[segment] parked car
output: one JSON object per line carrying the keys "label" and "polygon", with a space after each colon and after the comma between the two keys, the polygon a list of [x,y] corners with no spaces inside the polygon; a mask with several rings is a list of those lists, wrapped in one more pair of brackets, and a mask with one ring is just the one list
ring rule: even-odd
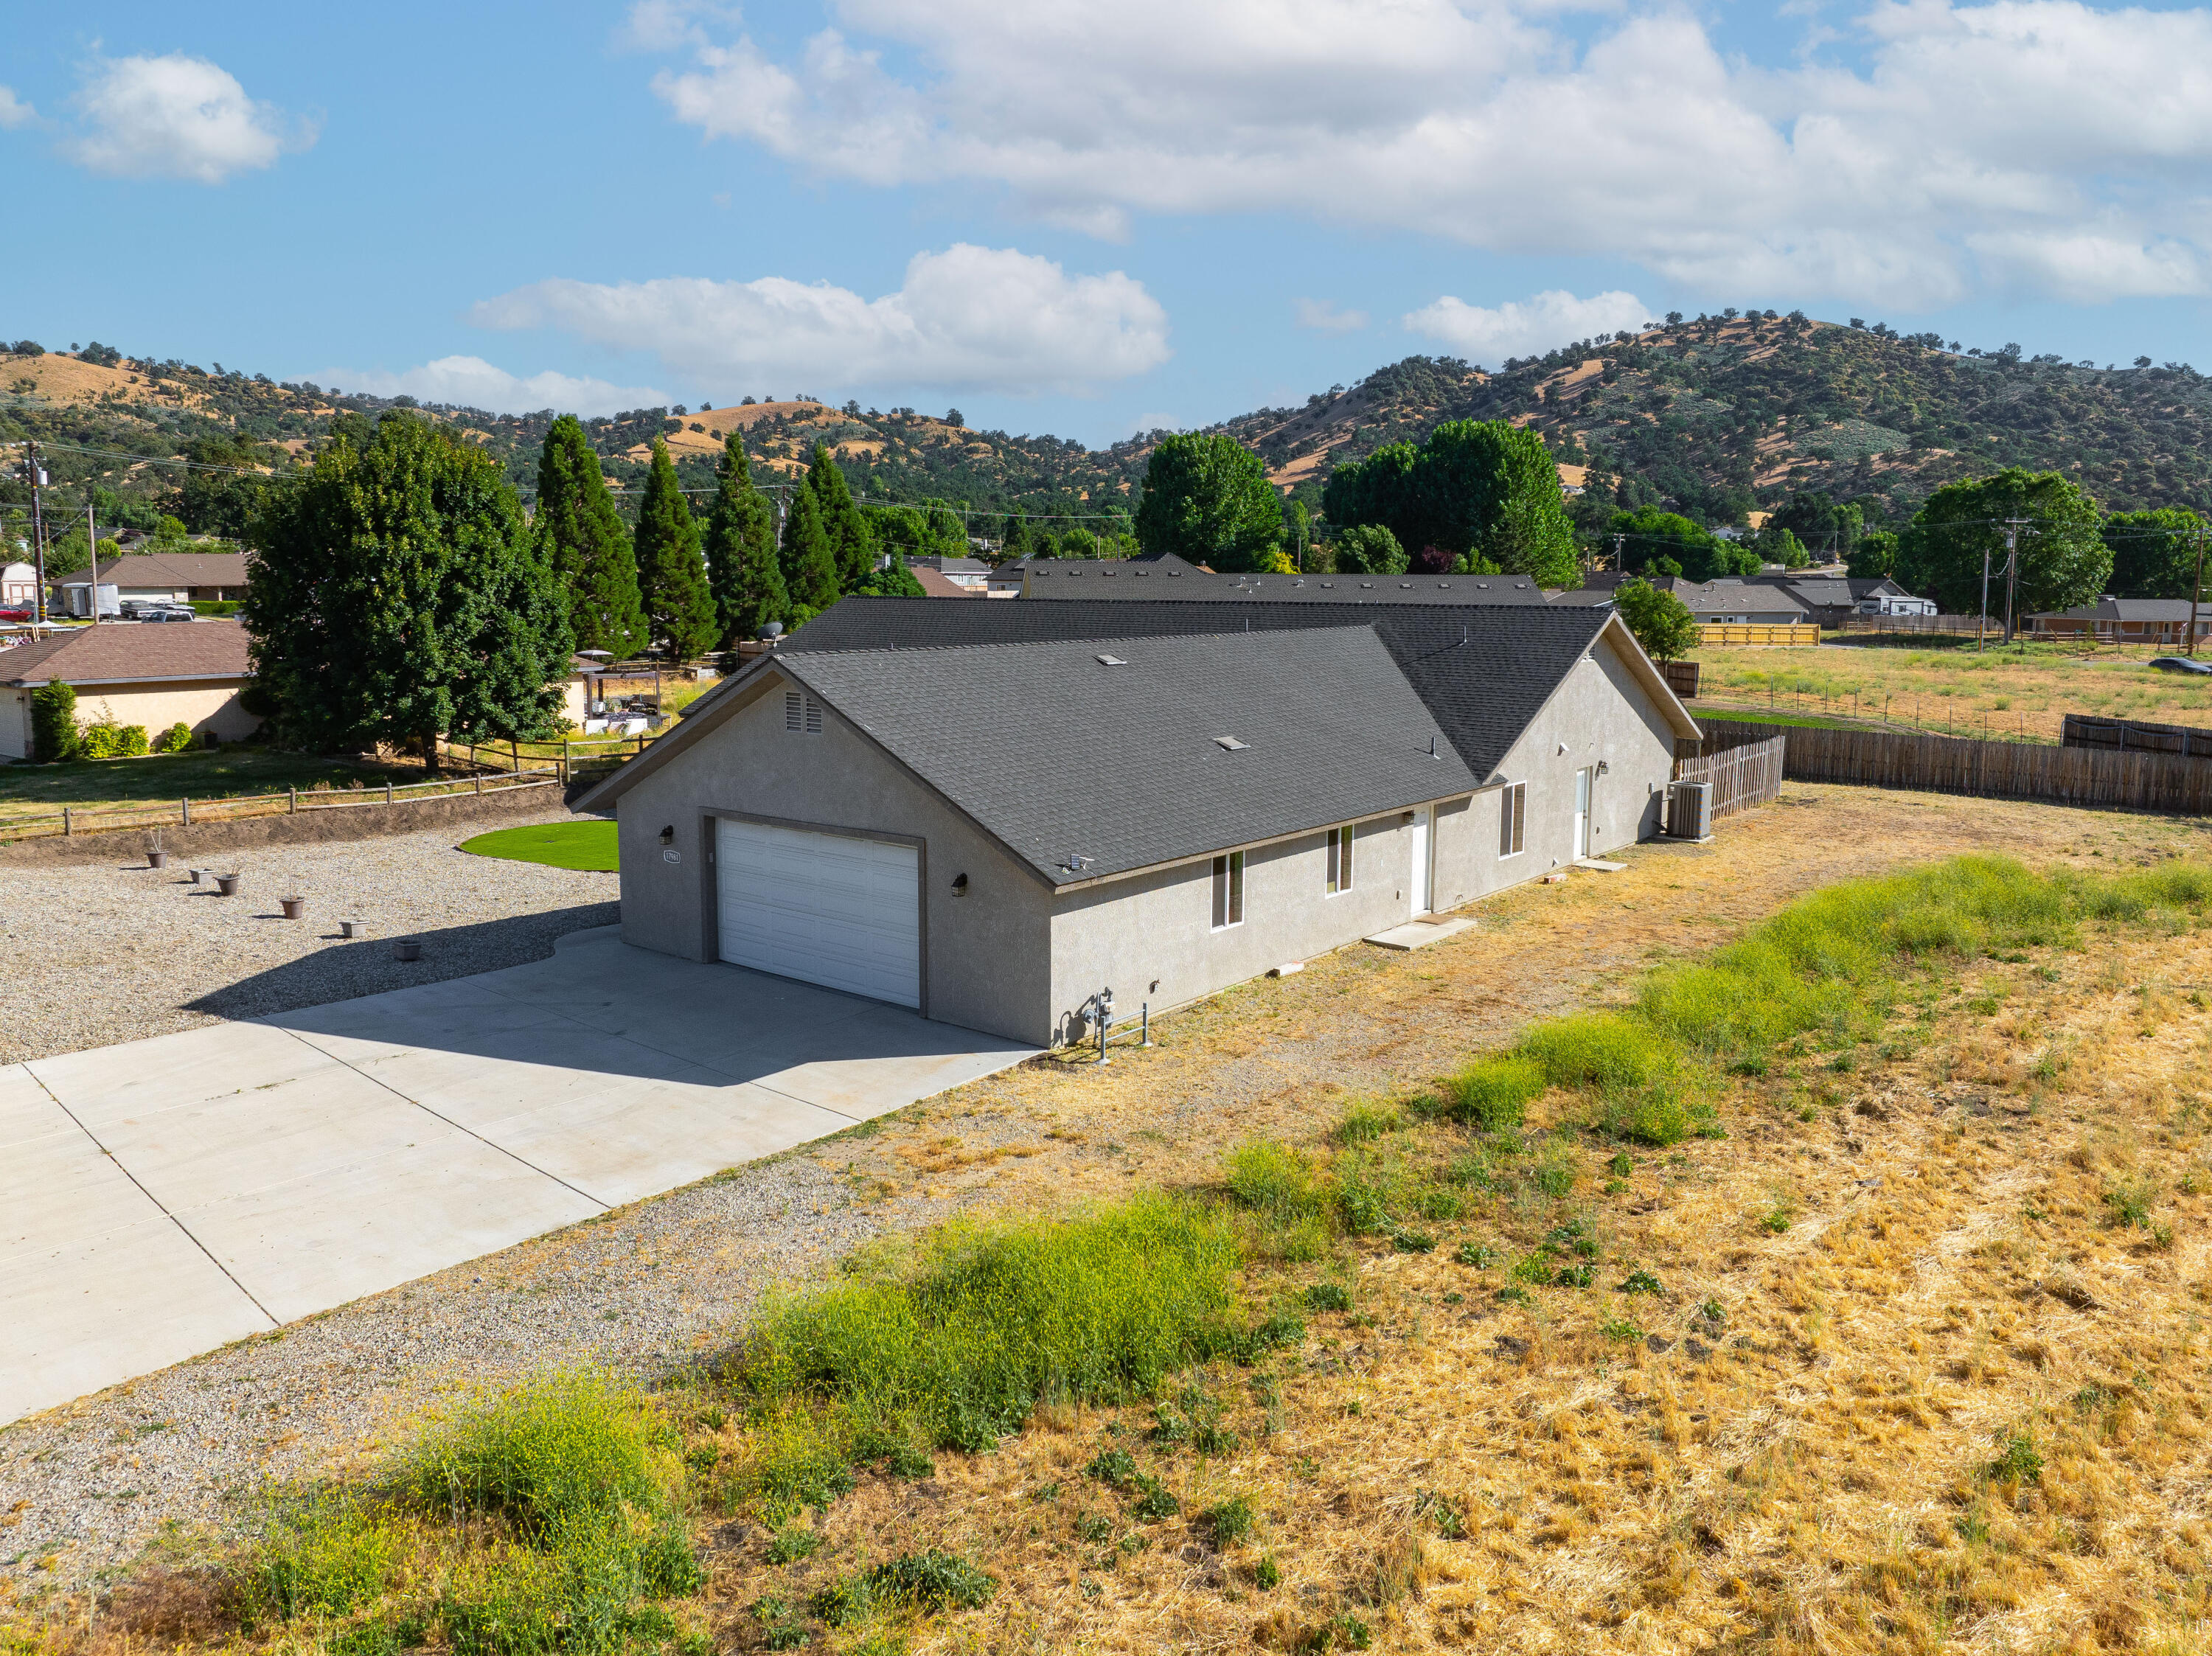
{"label": "parked car", "polygon": [[2187,657],[2166,656],[2151,659],[2148,664],[2152,668],[2166,671],[2212,676],[2212,661]]}
{"label": "parked car", "polygon": [[135,619],[143,622],[193,622],[198,617],[190,609],[173,606],[145,606],[137,610]]}
{"label": "parked car", "polygon": [[15,607],[11,608],[0,608],[0,622],[27,622],[33,619],[33,611],[28,607]]}

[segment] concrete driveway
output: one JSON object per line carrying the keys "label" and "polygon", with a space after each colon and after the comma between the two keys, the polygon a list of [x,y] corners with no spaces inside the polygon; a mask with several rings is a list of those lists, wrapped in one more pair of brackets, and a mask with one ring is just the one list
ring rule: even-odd
{"label": "concrete driveway", "polygon": [[626,947],[609,927],[563,937],[551,960],[258,1020],[234,1022],[0,1069],[0,1416],[3,1422],[848,1126],[1018,1063],[1036,1049],[921,1018],[908,1010],[727,966],[690,963]]}

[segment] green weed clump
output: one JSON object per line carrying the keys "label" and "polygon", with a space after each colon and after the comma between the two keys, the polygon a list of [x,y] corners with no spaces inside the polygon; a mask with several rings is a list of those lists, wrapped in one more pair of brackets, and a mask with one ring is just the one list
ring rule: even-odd
{"label": "green weed clump", "polygon": [[1527,1105],[1542,1092],[1547,1078],[1543,1066],[1529,1059],[1510,1056],[1492,1056],[1476,1059],[1446,1084],[1446,1094],[1453,1118],[1485,1131],[1518,1127],[1524,1123]]}
{"label": "green weed clump", "polygon": [[693,1592],[703,1580],[684,1526],[682,1469],[673,1429],[645,1397],[589,1374],[546,1378],[477,1403],[430,1435],[381,1481],[354,1489],[326,1489],[276,1504],[258,1537],[239,1550],[228,1568],[231,1606],[245,1630],[307,1616],[324,1623],[328,1648],[353,1656],[389,1656],[435,1637],[459,1656],[594,1656],[672,1641],[676,1626],[656,1601]]}
{"label": "green weed clump", "polygon": [[771,1303],[723,1380],[751,1401],[751,1454],[727,1496],[774,1511],[809,1495],[804,1481],[835,1489],[836,1468],[884,1456],[902,1444],[981,1452],[1022,1426],[1040,1401],[1118,1402],[1156,1396],[1170,1376],[1220,1356],[1249,1361],[1267,1346],[1301,1336],[1304,1326],[1287,1314],[1251,1325],[1231,1292],[1239,1253],[1231,1217],[1162,1197],[1147,1197],[1071,1220],[951,1226],[924,1243],[919,1259],[905,1271],[881,1271]]}

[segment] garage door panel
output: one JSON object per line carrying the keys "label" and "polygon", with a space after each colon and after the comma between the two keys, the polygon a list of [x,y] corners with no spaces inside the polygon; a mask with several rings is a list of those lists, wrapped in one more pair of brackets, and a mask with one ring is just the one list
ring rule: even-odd
{"label": "garage door panel", "polygon": [[920,1004],[919,856],[915,847],[835,834],[721,820],[716,831],[720,951],[725,961],[909,1006]]}

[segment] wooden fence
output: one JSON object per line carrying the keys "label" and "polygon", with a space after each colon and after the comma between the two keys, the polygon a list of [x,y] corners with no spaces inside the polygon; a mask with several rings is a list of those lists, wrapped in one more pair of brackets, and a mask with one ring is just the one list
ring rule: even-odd
{"label": "wooden fence", "polygon": [[2212,729],[2191,727],[2068,713],[2063,720],[2061,743],[2063,747],[2125,752],[2167,754],[2212,760]]}
{"label": "wooden fence", "polygon": [[1722,749],[1677,761],[1674,773],[1677,780],[1710,783],[1712,788],[1711,815],[1715,821],[1769,803],[1778,798],[1784,778],[1786,737],[1778,735]]}
{"label": "wooden fence", "polygon": [[2001,639],[2003,629],[2001,617],[1991,617],[1985,622],[1979,616],[1875,616],[1853,614],[1838,617],[1831,625],[1832,630],[1850,634],[1878,634],[1974,636],[1985,627],[1989,639]]}
{"label": "wooden fence", "polygon": [[1700,664],[1693,660],[1672,660],[1662,664],[1662,672],[1670,688],[1679,699],[1693,699],[1698,695],[1700,676]]}
{"label": "wooden fence", "polygon": [[2212,765],[2177,755],[2042,745],[1900,733],[1746,725],[1731,732],[1740,740],[1785,737],[1784,773],[1787,779],[2036,800],[2076,805],[2193,814],[2212,813]]}
{"label": "wooden fence", "polygon": [[174,826],[365,806],[412,804],[459,794],[480,795],[531,788],[558,786],[563,779],[550,768],[501,773],[481,771],[471,776],[413,784],[392,784],[343,789],[289,789],[280,793],[179,799],[176,805],[161,802],[105,804],[0,816],[0,840]]}
{"label": "wooden fence", "polygon": [[1705,647],[1749,646],[1817,646],[1820,641],[1820,628],[1813,624],[1724,623],[1699,623],[1699,643]]}

